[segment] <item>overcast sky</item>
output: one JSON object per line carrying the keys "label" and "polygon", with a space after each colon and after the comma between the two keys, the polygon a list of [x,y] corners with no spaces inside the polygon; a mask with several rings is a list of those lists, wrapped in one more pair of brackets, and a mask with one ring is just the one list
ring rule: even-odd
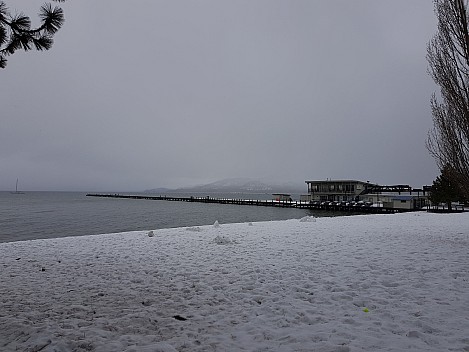
{"label": "overcast sky", "polygon": [[[408,184],[419,187],[432,181],[439,173],[425,146],[427,132],[432,126],[430,98],[438,89],[427,72],[426,47],[437,27],[431,0],[209,0],[186,1],[168,0],[107,1],[69,0],[63,5],[66,21],[49,52],[20,52],[10,57],[7,68],[0,71],[0,190],[12,190],[18,177],[22,190],[136,191],[150,188],[188,186],[234,177],[242,177],[302,183],[306,180],[335,179],[355,179],[383,184]],[[42,2],[30,0],[7,0],[7,6],[32,16],[37,24],[37,12]]]}

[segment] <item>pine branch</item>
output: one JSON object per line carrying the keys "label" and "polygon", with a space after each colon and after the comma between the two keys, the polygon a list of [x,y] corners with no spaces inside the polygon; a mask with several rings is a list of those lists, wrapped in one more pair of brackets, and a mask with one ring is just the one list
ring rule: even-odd
{"label": "pine branch", "polygon": [[[28,51],[34,48],[39,51],[49,50],[53,44],[53,36],[62,26],[64,22],[64,17],[63,10],[57,6],[53,6],[49,3],[44,4],[40,9],[38,15],[41,22],[41,26],[31,29],[31,22],[30,18],[22,13],[12,16],[9,14],[8,9],[4,1],[0,1],[0,68],[5,68],[7,63],[7,57],[13,54],[20,49]],[[66,0],[51,0],[55,2],[63,2]]]}

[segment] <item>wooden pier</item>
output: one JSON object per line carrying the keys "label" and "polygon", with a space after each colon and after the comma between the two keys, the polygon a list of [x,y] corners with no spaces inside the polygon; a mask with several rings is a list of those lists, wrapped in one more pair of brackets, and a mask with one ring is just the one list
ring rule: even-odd
{"label": "wooden pier", "polygon": [[173,201],[186,202],[209,203],[222,204],[243,205],[271,207],[294,208],[350,213],[376,213],[381,214],[390,213],[407,212],[412,210],[380,207],[349,205],[333,204],[314,204],[310,202],[294,201],[260,200],[259,200],[224,198],[204,197],[184,197],[170,196],[134,195],[110,194],[102,194],[93,193],[85,195],[89,197],[116,198],[143,200]]}

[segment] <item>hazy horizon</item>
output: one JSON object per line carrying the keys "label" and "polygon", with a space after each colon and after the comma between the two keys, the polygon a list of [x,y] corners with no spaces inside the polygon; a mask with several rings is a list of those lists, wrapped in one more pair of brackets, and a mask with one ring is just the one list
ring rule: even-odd
{"label": "hazy horizon", "polygon": [[[42,189],[32,190],[28,189],[28,190],[19,187],[17,191],[24,192],[74,192],[83,193],[90,192],[105,193],[122,192],[126,193],[133,192],[147,192],[157,190],[179,191],[183,192],[187,190],[191,191],[195,189],[201,188],[200,192],[210,192],[210,190],[216,192],[220,183],[231,183],[224,186],[226,189],[241,190],[247,183],[252,182],[271,187],[272,189],[265,190],[268,194],[271,191],[282,191],[283,188],[288,191],[301,192],[307,193],[307,186],[305,181],[313,181],[315,180],[310,179],[300,182],[278,182],[264,179],[242,178],[228,178],[206,183],[191,184],[174,187],[155,187],[144,189],[124,189],[120,190],[102,189],[72,189],[68,190],[52,189],[40,190]],[[13,189],[8,189],[0,190],[0,192],[11,192],[15,190],[14,186]],[[327,180],[338,181],[337,179],[328,178],[315,181],[325,181]],[[409,185],[414,188],[420,188],[426,185],[422,184],[423,185]],[[254,189],[254,193],[264,191],[261,189]],[[382,185],[391,186],[397,184],[379,184]],[[369,180],[355,180],[358,181],[366,182]],[[211,190],[210,186],[214,186]]]}

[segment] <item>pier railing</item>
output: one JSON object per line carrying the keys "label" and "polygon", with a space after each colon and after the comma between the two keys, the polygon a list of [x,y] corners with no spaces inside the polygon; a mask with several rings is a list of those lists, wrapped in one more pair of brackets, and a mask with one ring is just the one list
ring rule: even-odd
{"label": "pier railing", "polygon": [[291,208],[308,209],[331,211],[341,212],[366,213],[393,213],[411,211],[406,209],[402,209],[382,207],[349,205],[335,204],[318,204],[309,202],[289,200],[259,200],[245,199],[223,198],[216,198],[208,196],[204,197],[189,197],[167,196],[139,195],[105,194],[92,193],[85,195],[91,197],[116,198],[131,199],[169,201],[190,202],[207,203],[240,205],[261,206]]}

